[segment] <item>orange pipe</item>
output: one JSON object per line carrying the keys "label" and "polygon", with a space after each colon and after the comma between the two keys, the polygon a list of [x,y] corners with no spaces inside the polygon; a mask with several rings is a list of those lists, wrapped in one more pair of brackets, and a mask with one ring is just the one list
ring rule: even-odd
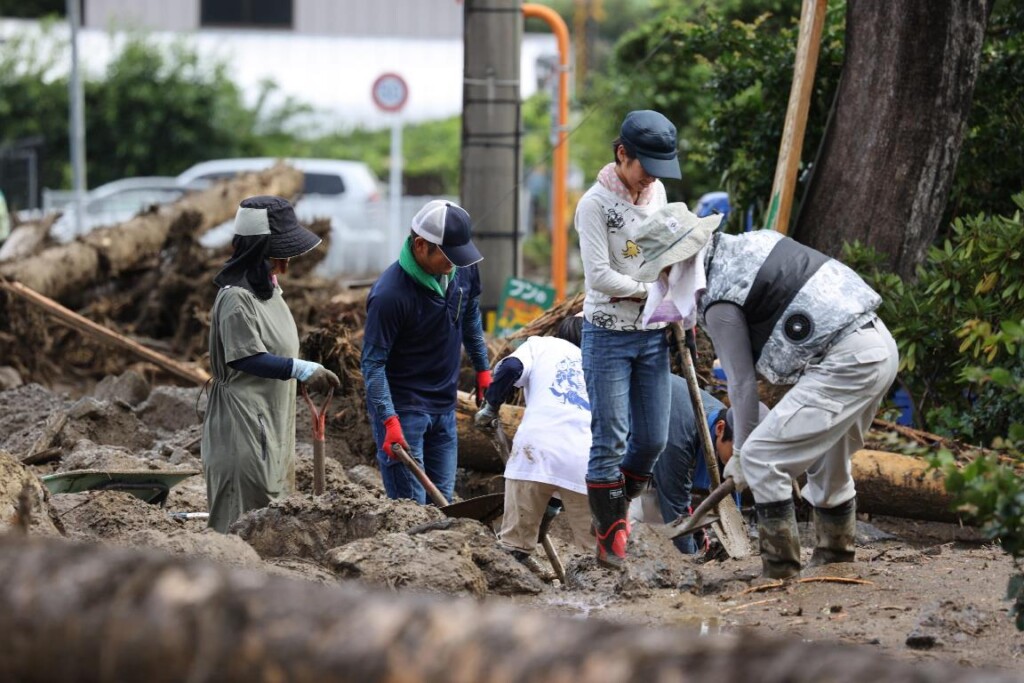
{"label": "orange pipe", "polygon": [[556,302],[564,300],[566,293],[568,228],[566,224],[568,160],[569,60],[569,33],[567,25],[558,13],[544,5],[526,3],[521,6],[524,17],[541,19],[547,22],[556,37],[559,55],[559,99],[557,141],[554,150],[552,176],[552,222],[551,229],[552,241],[551,274]]}

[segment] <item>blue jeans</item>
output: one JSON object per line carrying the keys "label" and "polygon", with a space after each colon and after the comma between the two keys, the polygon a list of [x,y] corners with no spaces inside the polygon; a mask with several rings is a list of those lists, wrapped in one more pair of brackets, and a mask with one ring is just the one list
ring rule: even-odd
{"label": "blue jeans", "polygon": [[620,467],[639,475],[649,475],[667,442],[670,401],[670,378],[669,349],[665,330],[618,331],[606,330],[584,320],[582,340],[582,362],[592,413],[592,441],[587,476],[588,481],[607,482],[620,479]]}
{"label": "blue jeans", "polygon": [[[420,466],[449,502],[453,499],[457,457],[457,435],[455,411],[439,414],[398,411],[399,420],[412,457]],[[411,499],[421,504],[428,502],[425,490],[412,472],[399,460],[391,460],[382,449],[385,431],[381,421],[371,414],[371,422],[377,447],[377,459],[386,492],[390,499]]]}
{"label": "blue jeans", "polygon": [[[689,517],[694,481],[698,464],[703,465],[703,455],[688,448],[675,448],[669,447],[658,460],[654,468],[654,478],[660,510],[665,523],[670,523],[681,517]],[[696,554],[697,545],[692,534],[683,536],[674,538],[673,542],[679,551],[686,554]],[[705,465],[703,474],[705,483],[708,479]]]}

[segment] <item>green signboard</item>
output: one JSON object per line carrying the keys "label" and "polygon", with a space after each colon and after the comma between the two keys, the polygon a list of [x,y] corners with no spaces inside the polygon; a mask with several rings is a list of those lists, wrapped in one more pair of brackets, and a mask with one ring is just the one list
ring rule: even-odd
{"label": "green signboard", "polygon": [[500,299],[494,332],[496,336],[503,337],[531,322],[550,308],[554,304],[555,292],[553,288],[545,285],[539,285],[524,279],[509,277],[506,282]]}

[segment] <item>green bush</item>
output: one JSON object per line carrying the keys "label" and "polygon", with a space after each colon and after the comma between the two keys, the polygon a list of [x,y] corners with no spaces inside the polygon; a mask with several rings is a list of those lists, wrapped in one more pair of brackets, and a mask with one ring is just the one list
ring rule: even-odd
{"label": "green bush", "polygon": [[892,330],[900,349],[900,379],[914,397],[916,413],[926,429],[998,451],[982,455],[961,468],[950,452],[943,451],[929,459],[933,467],[941,469],[960,513],[978,523],[987,537],[999,542],[1021,571],[1011,577],[1007,592],[1018,629],[1024,630],[1024,470],[1024,245],[1024,193],[1011,197],[1017,209],[1012,216],[975,216],[954,222],[944,243],[931,249],[914,282],[906,282],[880,268],[878,256],[855,244],[844,249],[844,260],[860,272],[884,298],[880,314]]}

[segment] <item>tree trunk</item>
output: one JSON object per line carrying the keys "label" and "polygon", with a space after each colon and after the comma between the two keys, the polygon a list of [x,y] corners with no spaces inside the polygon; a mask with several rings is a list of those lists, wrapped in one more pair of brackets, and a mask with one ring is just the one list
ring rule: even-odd
{"label": "tree trunk", "polygon": [[[0,537],[0,629],[5,641],[0,651],[0,679],[32,682],[143,680],[149,682],[320,681],[386,682],[570,681],[591,682],[715,680],[719,682],[808,683],[812,681],[893,683],[911,680],[921,683],[978,680],[979,672],[947,664],[893,661],[872,651],[838,644],[772,639],[761,636],[698,638],[686,631],[556,617],[541,611],[527,612],[507,605],[386,593],[366,593],[355,587],[314,584],[220,566],[200,560],[129,549],[9,536]],[[991,683],[1015,680],[1010,674],[986,673],[982,676]]]}
{"label": "tree trunk", "polygon": [[76,241],[44,250],[36,255],[0,266],[0,276],[11,277],[46,297],[58,300],[101,281],[137,267],[160,252],[168,237],[178,230],[187,230],[199,234],[232,218],[241,200],[249,196],[267,193],[292,198],[302,189],[302,173],[290,167],[279,165],[266,171],[242,176],[186,197],[176,202],[139,215],[121,224],[96,230]]}
{"label": "tree trunk", "polygon": [[[952,509],[953,499],[945,490],[942,476],[936,471],[930,471],[926,462],[919,458],[893,453],[865,449],[855,452],[852,462],[858,497],[858,512],[932,521],[953,522],[959,519]],[[491,441],[473,426],[472,417],[476,409],[469,395],[461,393],[456,415],[459,444],[459,465],[479,472],[500,473],[505,469]],[[510,443],[522,419],[523,408],[503,405],[501,415]]]}
{"label": "tree trunk", "polygon": [[874,0],[850,0],[847,5],[846,58],[833,114],[792,236],[801,242],[836,257],[844,242],[860,241],[885,255],[892,270],[904,277],[911,277],[936,235],[948,199],[978,73],[981,49],[992,0],[878,2]]}

